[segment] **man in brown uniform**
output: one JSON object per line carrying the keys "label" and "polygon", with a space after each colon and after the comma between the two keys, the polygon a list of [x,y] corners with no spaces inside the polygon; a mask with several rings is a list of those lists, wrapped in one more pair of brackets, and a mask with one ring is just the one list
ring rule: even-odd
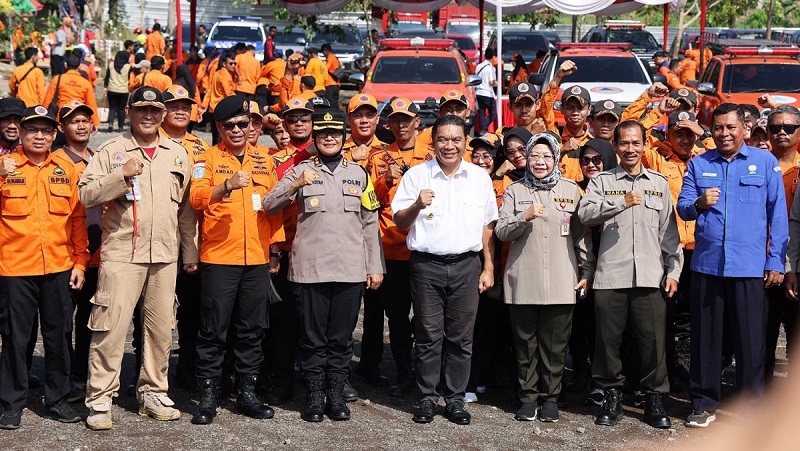
{"label": "man in brown uniform", "polygon": [[142,87],[131,94],[127,109],[131,124],[131,131],[102,145],[90,162],[79,184],[81,201],[88,208],[104,203],[103,236],[98,286],[88,327],[94,331],[89,358],[90,373],[85,404],[91,409],[86,425],[93,430],[111,429],[112,425],[111,402],[119,387],[119,377],[126,333],[138,301],[142,298],[143,347],[142,366],[137,386],[139,413],[160,420],[174,420],[181,417],[167,393],[168,385],[167,374],[174,321],[174,297],[179,247],[184,260],[183,269],[189,273],[198,271],[197,216],[188,203],[188,188],[191,166],[186,149],[157,132],[165,113],[162,93],[151,87]]}

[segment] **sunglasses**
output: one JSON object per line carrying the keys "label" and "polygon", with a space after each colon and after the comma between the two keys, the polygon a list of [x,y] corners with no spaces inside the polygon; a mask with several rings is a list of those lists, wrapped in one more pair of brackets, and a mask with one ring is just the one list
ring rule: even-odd
{"label": "sunglasses", "polygon": [[234,128],[238,127],[241,131],[249,127],[250,123],[250,121],[239,121],[237,122],[223,123],[222,126],[226,131],[230,131],[234,130]]}
{"label": "sunglasses", "polygon": [[790,135],[794,133],[800,126],[800,125],[796,124],[769,124],[768,128],[771,134],[776,135],[783,129],[786,133]]}
{"label": "sunglasses", "polygon": [[598,167],[601,163],[602,165],[603,160],[601,156],[598,156],[588,157],[585,156],[580,158],[580,165],[583,166],[588,166],[590,163]]}
{"label": "sunglasses", "polygon": [[291,116],[284,119],[290,124],[295,124],[300,121],[307,122],[311,121],[311,115],[306,115],[302,116]]}

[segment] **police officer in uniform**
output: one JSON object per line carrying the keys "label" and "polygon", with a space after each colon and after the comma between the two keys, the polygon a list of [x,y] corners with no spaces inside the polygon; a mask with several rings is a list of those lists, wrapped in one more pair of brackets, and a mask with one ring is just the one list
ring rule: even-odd
{"label": "police officer in uniform", "polygon": [[655,428],[670,428],[671,423],[661,403],[661,395],[669,390],[665,357],[666,306],[660,288],[670,297],[676,292],[682,267],[682,255],[669,184],[664,176],[643,167],[641,161],[645,145],[645,129],[639,122],[625,121],[615,129],[614,144],[621,166],[593,176],[577,210],[583,225],[601,227],[597,270],[595,276],[596,347],[592,370],[594,383],[607,392],[595,424],[614,426],[622,417],[622,388],[625,382],[620,357],[620,347],[627,320],[630,314],[640,352],[642,377],[640,386],[646,393],[645,421]]}
{"label": "police officer in uniform", "polygon": [[[356,324],[364,288],[377,289],[381,284],[385,267],[379,232],[377,211],[379,204],[367,172],[359,165],[343,158],[342,151],[345,138],[345,113],[336,109],[325,109],[312,113],[314,141],[318,155],[301,163],[289,171],[264,200],[264,208],[271,214],[278,213],[296,198],[298,211],[297,229],[288,276],[293,283],[301,322],[299,358],[308,390],[302,417],[305,421],[322,422],[324,410],[332,420],[347,420],[351,417],[342,395],[352,356],[352,333]],[[327,405],[322,404],[327,396]]]}
{"label": "police officer in uniform", "polygon": [[213,116],[222,141],[203,154],[204,162],[193,169],[190,199],[193,208],[202,212],[201,271],[201,326],[198,334],[196,375],[203,393],[199,408],[191,421],[196,424],[210,424],[216,414],[216,395],[217,383],[222,375],[222,368],[229,337],[233,339],[232,348],[238,380],[237,410],[251,418],[266,419],[274,415],[273,409],[261,403],[254,392],[263,355],[261,345],[268,309],[266,292],[269,288],[269,269],[277,273],[278,257],[270,255],[270,246],[283,239],[282,216],[266,216],[261,207],[262,198],[275,184],[273,159],[247,142],[251,125],[250,103],[243,95],[226,97],[218,104]]}

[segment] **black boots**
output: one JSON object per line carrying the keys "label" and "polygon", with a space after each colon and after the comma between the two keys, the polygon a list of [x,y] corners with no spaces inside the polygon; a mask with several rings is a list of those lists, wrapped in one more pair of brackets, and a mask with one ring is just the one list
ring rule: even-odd
{"label": "black boots", "polygon": [[346,420],[350,420],[350,410],[346,405],[343,396],[343,392],[345,385],[347,374],[338,374],[328,372],[328,378],[327,401],[325,408],[329,418],[336,421]]}
{"label": "black boots", "polygon": [[325,386],[325,374],[306,374],[305,379],[307,389],[306,398],[306,402],[301,414],[301,418],[305,421],[310,422],[320,422],[324,419]]}
{"label": "black boots", "polygon": [[257,377],[255,374],[239,375],[238,388],[238,395],[235,406],[237,411],[249,417],[257,419],[268,419],[274,417],[274,410],[270,407],[259,400],[255,392]]}
{"label": "black boots", "polygon": [[211,424],[216,415],[217,401],[217,381],[213,379],[206,379],[198,381],[202,395],[198,408],[198,409],[193,416],[191,421],[193,424],[204,425]]}
{"label": "black boots", "polygon": [[595,419],[595,425],[612,426],[616,425],[623,416],[622,403],[622,393],[619,389],[613,388],[606,391],[600,412]]}
{"label": "black boots", "polygon": [[644,421],[652,427],[662,429],[668,429],[672,427],[670,418],[667,416],[663,407],[660,394],[651,394],[646,394],[646,406],[644,412]]}

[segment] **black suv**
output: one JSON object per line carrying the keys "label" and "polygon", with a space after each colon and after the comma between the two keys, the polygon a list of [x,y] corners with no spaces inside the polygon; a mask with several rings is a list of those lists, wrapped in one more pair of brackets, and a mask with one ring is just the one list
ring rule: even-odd
{"label": "black suv", "polygon": [[655,74],[657,69],[653,61],[653,54],[657,51],[662,50],[662,48],[649,31],[645,30],[643,24],[633,21],[617,21],[611,20],[602,25],[597,25],[591,29],[587,33],[579,42],[604,43],[612,43],[625,42],[631,44],[631,49],[645,64],[651,74]]}

